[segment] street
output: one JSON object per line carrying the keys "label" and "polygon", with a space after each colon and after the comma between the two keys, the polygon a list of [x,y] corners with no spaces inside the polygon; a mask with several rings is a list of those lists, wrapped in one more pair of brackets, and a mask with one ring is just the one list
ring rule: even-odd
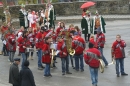
{"label": "street", "polygon": [[[129,69],[130,61],[130,50],[129,52],[130,46],[130,25],[129,20],[118,20],[114,21],[106,21],[106,31],[105,35],[106,37],[106,41],[104,51],[104,55],[109,63],[111,62],[111,46],[114,41],[115,41],[117,33],[118,34],[120,34],[122,39],[125,40],[125,41],[127,45],[125,49],[126,53],[126,57],[124,61],[125,67],[125,72],[129,74],[128,76],[122,76],[118,77],[116,76],[115,65],[111,65],[106,68],[105,69],[104,73],[100,73],[100,70],[99,73],[99,77],[98,86],[130,86],[130,67]],[[85,71],[84,72],[76,71],[71,67],[71,62],[69,65],[70,72],[73,74],[69,75],[62,76],[61,62],[60,58],[57,58],[57,62],[59,63],[56,63],[57,68],[51,69],[51,71],[52,77],[43,77],[43,70],[38,70],[37,63],[37,59],[36,52],[33,57],[34,57],[34,60],[30,60],[30,65],[29,67],[32,71],[33,72],[36,85],[37,86],[92,86],[91,81],[89,70],[89,66],[85,64],[84,63],[84,67]],[[12,86],[12,85],[8,83],[9,73],[9,69],[10,65],[8,61],[8,57],[6,56],[1,55],[0,58],[0,86]],[[79,26],[80,28],[80,22],[78,22],[73,24],[76,26]],[[15,57],[20,57],[21,59],[21,56],[17,56],[18,54],[18,50],[15,55]],[[2,41],[0,41],[0,49],[2,49]],[[66,27],[68,27],[70,24],[67,23]]]}

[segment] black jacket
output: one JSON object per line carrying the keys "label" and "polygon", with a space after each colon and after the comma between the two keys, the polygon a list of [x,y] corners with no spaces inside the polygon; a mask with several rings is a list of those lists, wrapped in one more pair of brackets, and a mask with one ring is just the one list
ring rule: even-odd
{"label": "black jacket", "polygon": [[17,85],[21,84],[19,82],[19,69],[17,64],[15,63],[14,63],[10,66],[9,75],[9,83],[16,85]]}
{"label": "black jacket", "polygon": [[28,67],[24,67],[20,72],[20,83],[21,85],[19,86],[36,86],[35,83],[34,78],[32,72]]}

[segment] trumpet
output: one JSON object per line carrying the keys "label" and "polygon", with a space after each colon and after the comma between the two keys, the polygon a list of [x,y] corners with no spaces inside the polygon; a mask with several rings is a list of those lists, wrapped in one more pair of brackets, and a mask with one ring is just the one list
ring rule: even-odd
{"label": "trumpet", "polygon": [[100,63],[99,69],[102,74],[104,71],[104,67],[105,67],[104,63],[102,59],[99,59]]}

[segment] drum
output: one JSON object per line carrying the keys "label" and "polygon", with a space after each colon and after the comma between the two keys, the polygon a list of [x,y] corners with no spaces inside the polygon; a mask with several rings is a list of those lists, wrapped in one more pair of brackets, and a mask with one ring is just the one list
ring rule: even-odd
{"label": "drum", "polygon": [[34,48],[26,48],[26,52],[34,52]]}

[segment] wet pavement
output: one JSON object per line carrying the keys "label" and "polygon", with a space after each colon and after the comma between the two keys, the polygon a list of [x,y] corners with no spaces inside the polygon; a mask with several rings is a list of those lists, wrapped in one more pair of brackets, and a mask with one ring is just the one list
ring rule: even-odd
{"label": "wet pavement", "polygon": [[[106,28],[107,33],[105,34],[106,36],[106,42],[104,50],[104,55],[109,63],[111,62],[111,56],[110,49],[111,51],[111,46],[116,37],[117,34],[120,34],[125,41],[126,41],[127,45],[127,46],[125,49],[126,53],[125,64],[125,72],[129,74],[128,76],[126,76],[116,77],[115,68],[115,66],[113,65],[111,65],[106,68],[104,73],[100,73],[99,71],[99,79],[98,86],[130,86],[130,67],[129,68],[130,62],[130,50],[129,52],[130,46],[130,27],[129,20],[118,20],[116,21],[108,21],[107,20],[106,25],[107,23]],[[34,60],[30,60],[30,68],[32,71],[33,72],[36,84],[36,86],[92,86],[91,81],[89,70],[89,69],[88,65],[84,64],[86,66],[84,67],[85,71],[83,72],[78,72],[73,69],[70,64],[69,68],[71,73],[73,74],[69,75],[62,76],[61,63],[61,62],[60,58],[57,58],[57,62],[59,63],[56,63],[57,68],[51,69],[51,71],[52,77],[43,77],[43,70],[38,70],[37,67],[37,57],[35,52],[34,56]],[[0,55],[0,86],[13,86],[8,83],[9,71],[9,69],[10,65],[8,61],[8,57],[6,56]],[[80,22],[78,23],[74,23],[75,27],[76,25],[80,27]],[[21,59],[21,56],[17,56],[18,52],[17,51],[15,57],[20,57]],[[2,48],[2,43],[0,40],[0,48]],[[66,25],[67,28],[70,23]]]}

